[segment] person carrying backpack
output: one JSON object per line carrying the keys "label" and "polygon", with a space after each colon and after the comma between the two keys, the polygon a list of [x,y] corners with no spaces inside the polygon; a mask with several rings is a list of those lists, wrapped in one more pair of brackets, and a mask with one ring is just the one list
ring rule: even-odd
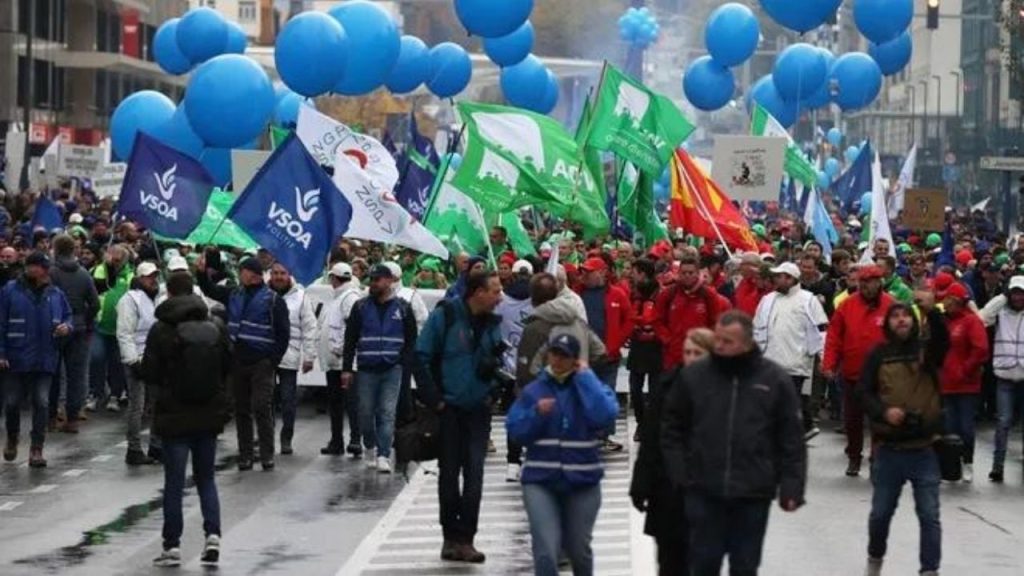
{"label": "person carrying backpack", "polygon": [[230,418],[226,383],[231,363],[231,344],[225,324],[211,316],[202,298],[193,294],[192,279],[188,273],[175,272],[168,278],[167,287],[170,298],[155,309],[156,321],[147,338],[143,361],[143,376],[156,390],[153,431],[163,439],[163,460],[165,475],[163,503],[163,553],[154,560],[154,565],[168,567],[181,565],[180,541],[183,529],[182,501],[188,458],[192,453],[193,474],[200,501],[206,538],[201,560],[206,565],[219,561],[220,539],[220,519],[219,500],[214,478],[217,438]]}

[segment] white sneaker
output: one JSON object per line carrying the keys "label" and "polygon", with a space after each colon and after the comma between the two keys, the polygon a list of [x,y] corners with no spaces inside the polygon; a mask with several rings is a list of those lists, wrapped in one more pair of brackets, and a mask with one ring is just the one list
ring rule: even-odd
{"label": "white sneaker", "polygon": [[373,469],[377,467],[376,449],[367,449],[364,454],[364,458],[367,468]]}
{"label": "white sneaker", "polygon": [[162,552],[160,556],[153,560],[153,565],[160,567],[177,567],[181,565],[181,556],[179,548],[171,548]]}
{"label": "white sneaker", "polygon": [[97,403],[94,398],[90,398],[90,399],[86,401],[84,408],[86,412],[95,412],[97,408]]}
{"label": "white sneaker", "polygon": [[507,470],[506,474],[505,481],[511,483],[516,483],[520,481],[521,475],[521,465],[514,463],[509,463],[507,466]]}
{"label": "white sneaker", "polygon": [[969,483],[973,482],[973,463],[964,463],[962,471],[962,478],[963,482]]}
{"label": "white sneaker", "polygon": [[107,411],[112,412],[116,412],[114,413],[120,412],[120,408],[117,398],[111,397],[108,401],[105,407]]}
{"label": "white sneaker", "polygon": [[376,466],[378,473],[383,474],[389,474],[392,472],[390,459],[386,457],[381,456],[376,459]]}
{"label": "white sneaker", "polygon": [[206,539],[204,549],[201,555],[201,564],[215,564],[219,561],[220,543],[220,537],[215,534],[210,534]]}
{"label": "white sneaker", "polygon": [[868,559],[867,566],[864,573],[865,576],[881,576],[881,570],[883,562],[882,558],[875,558],[869,557]]}

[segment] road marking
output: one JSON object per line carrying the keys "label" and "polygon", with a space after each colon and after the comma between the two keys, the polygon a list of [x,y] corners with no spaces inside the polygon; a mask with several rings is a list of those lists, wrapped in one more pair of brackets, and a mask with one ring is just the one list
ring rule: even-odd
{"label": "road marking", "polygon": [[31,494],[43,494],[48,493],[56,489],[58,485],[54,484],[44,484],[39,486],[38,486],[30,491]]}
{"label": "road marking", "polygon": [[108,454],[100,455],[94,457],[89,461],[96,463],[101,463],[106,462],[111,460],[115,456]]}
{"label": "road marking", "polygon": [[0,511],[13,511],[24,503],[20,501],[8,501],[0,505]]}
{"label": "road marking", "polygon": [[70,469],[63,473],[62,476],[67,477],[78,477],[82,475],[88,471],[85,469]]}
{"label": "road marking", "polygon": [[127,448],[128,444],[127,440],[123,441],[122,441],[115,445],[115,448]]}

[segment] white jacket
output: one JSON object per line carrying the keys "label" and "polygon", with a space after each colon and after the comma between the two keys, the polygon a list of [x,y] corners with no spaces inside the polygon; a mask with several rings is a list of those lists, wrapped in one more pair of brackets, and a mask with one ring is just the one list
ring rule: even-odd
{"label": "white jacket", "polygon": [[822,351],[824,340],[818,327],[828,325],[828,319],[819,300],[810,292],[796,285],[785,295],[773,292],[765,296],[758,305],[754,320],[754,330],[755,340],[766,358],[776,362],[791,376],[808,377],[812,375],[815,357]]}
{"label": "white jacket", "polygon": [[128,291],[124,297],[120,299],[116,308],[117,315],[116,334],[122,364],[131,365],[141,361],[145,350],[145,345],[150,329],[156,322],[155,314],[156,302],[141,290],[135,289]]}
{"label": "white jacket", "polygon": [[1024,311],[1015,311],[1007,305],[1007,296],[999,295],[990,300],[979,313],[986,326],[996,326],[993,351],[993,363],[994,373],[997,378],[1017,382],[1024,381]]}
{"label": "white jacket", "polygon": [[293,283],[292,287],[287,294],[283,296],[289,311],[290,333],[288,348],[279,365],[281,369],[299,370],[303,362],[315,362],[317,355],[317,321],[310,303],[305,296],[305,291],[299,286]]}
{"label": "white jacket", "polygon": [[403,286],[400,280],[396,280],[392,287],[392,292],[394,296],[410,304],[416,321],[418,332],[422,331],[423,327],[428,319],[429,313],[422,297],[415,288],[410,288]]}
{"label": "white jacket", "polygon": [[334,297],[321,313],[321,329],[320,346],[321,352],[320,363],[323,371],[341,370],[346,322],[355,303],[365,295],[357,280],[353,279],[336,290]]}

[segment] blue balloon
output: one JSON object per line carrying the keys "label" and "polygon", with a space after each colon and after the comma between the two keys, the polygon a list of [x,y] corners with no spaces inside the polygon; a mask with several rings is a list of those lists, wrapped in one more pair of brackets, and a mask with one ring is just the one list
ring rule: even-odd
{"label": "blue balloon", "polygon": [[232,180],[231,148],[205,148],[199,159],[203,166],[211,176],[215,185],[223,188],[227,186]]}
{"label": "blue balloon", "polygon": [[869,40],[877,44],[881,44],[894,39],[908,29],[913,19],[914,5],[914,0],[853,0],[853,16],[858,29]]}
{"label": "blue balloon", "polygon": [[146,90],[133,93],[119,103],[111,118],[110,131],[113,150],[117,157],[127,161],[130,157],[136,134],[140,130],[150,133],[171,119],[176,111],[174,103],[164,94],[150,90]]}
{"label": "blue balloon", "polygon": [[459,19],[470,34],[488,38],[498,38],[506,36],[518,29],[528,18],[533,8],[534,0],[455,0],[455,10]]}
{"label": "blue balloon", "polygon": [[662,173],[658,181],[662,186],[667,187],[670,185],[671,179],[671,175],[667,167]]}
{"label": "blue balloon", "polygon": [[191,77],[185,93],[186,110],[192,127],[208,147],[225,148],[237,147],[261,135],[272,115],[275,105],[275,92],[270,80],[263,68],[248,57],[235,54],[228,54],[214,58],[198,67]]}
{"label": "blue balloon", "polygon": [[519,64],[502,69],[500,79],[500,85],[506,100],[513,106],[530,109],[535,109],[544,97],[548,84],[547,70],[541,61],[531,54]]}
{"label": "blue balloon", "polygon": [[181,102],[178,106],[171,118],[166,122],[147,133],[166,145],[192,157],[198,159],[204,148],[203,140],[195,133],[188,120],[184,102]]}
{"label": "blue balloon", "polygon": [[781,96],[788,101],[796,101],[805,99],[813,95],[825,81],[828,74],[828,65],[822,53],[814,46],[804,43],[798,43],[789,46],[777,57],[772,74],[774,83]]}
{"label": "blue balloon", "polygon": [[158,65],[166,72],[172,75],[179,75],[188,72],[191,68],[191,62],[181,51],[178,45],[176,33],[180,18],[173,18],[160,25],[153,38],[152,47],[154,58]]}
{"label": "blue balloon", "polygon": [[735,91],[735,79],[731,70],[721,65],[710,56],[702,56],[690,64],[684,73],[683,80],[683,89],[687,100],[697,108],[706,111],[712,111],[720,109],[731,100]]}
{"label": "blue balloon", "polygon": [[248,39],[246,34],[239,24],[233,21],[228,21],[228,41],[224,53],[244,54],[248,44]]}
{"label": "blue balloon", "polygon": [[832,98],[828,79],[835,61],[835,56],[827,49],[818,47],[819,50],[825,58],[829,72],[825,80],[813,94],[801,102],[802,108],[813,109],[818,109],[827,107],[831,104]]}
{"label": "blue balloon", "polygon": [[217,11],[208,7],[200,7],[188,11],[181,17],[176,30],[176,39],[181,52],[188,58],[193,65],[199,64],[224,52],[228,44],[229,36],[229,26],[224,17]]}
{"label": "blue balloon", "polygon": [[882,44],[869,43],[868,53],[878,65],[883,75],[890,76],[898,73],[905,68],[911,59],[913,51],[913,41],[910,32],[906,31],[894,39]]}
{"label": "blue balloon", "polygon": [[392,69],[386,84],[387,88],[394,94],[402,94],[412,92],[430,78],[430,61],[429,50],[424,42],[417,37],[407,35],[401,37],[401,45],[399,57]]}
{"label": "blue balloon", "polygon": [[705,42],[710,56],[721,65],[727,67],[737,66],[750,58],[756,49],[760,36],[759,24],[755,15],[746,5],[735,3],[727,3],[716,9],[708,18],[705,30]]}
{"label": "blue balloon", "polygon": [[293,92],[288,87],[280,82],[275,82],[273,86],[275,95],[275,104],[279,102],[285,96]]}
{"label": "blue balloon", "polygon": [[826,173],[833,178],[839,174],[840,170],[840,163],[836,158],[830,157],[825,162],[824,168]]}
{"label": "blue balloon", "polygon": [[556,108],[560,95],[560,86],[557,78],[551,70],[547,68],[548,83],[545,89],[544,96],[533,110],[538,113],[543,114],[549,114]]}
{"label": "blue balloon", "polygon": [[289,20],[278,36],[274,53],[276,67],[284,83],[294,92],[307,97],[315,97],[330,91],[341,79],[345,71],[348,42],[346,31],[336,19],[324,13],[309,11],[300,14]]}
{"label": "blue balloon", "polygon": [[459,93],[467,87],[472,77],[472,62],[470,56],[460,45],[450,42],[444,42],[432,48],[429,53],[430,65],[430,78],[427,83],[428,89],[436,96],[440,98],[450,98]]}
{"label": "blue balloon", "polygon": [[763,77],[751,88],[750,95],[752,100],[762,106],[786,128],[791,127],[798,118],[798,104],[784,100],[778,92],[770,74]]}
{"label": "blue balloon", "polygon": [[866,192],[861,196],[860,201],[860,206],[859,215],[864,216],[870,214],[872,209],[872,192]]}
{"label": "blue balloon", "polygon": [[274,112],[274,123],[279,126],[283,127],[296,125],[300,107],[305,99],[299,94],[293,92],[287,94],[277,101]]}
{"label": "blue balloon", "polygon": [[858,158],[860,154],[861,148],[857,146],[849,146],[845,152],[845,158],[848,164],[853,163]]}
{"label": "blue balloon", "polygon": [[834,127],[830,128],[827,134],[827,140],[832,146],[836,147],[840,146],[843,137],[841,132],[838,128]]}
{"label": "blue balloon", "polygon": [[498,38],[484,38],[483,43],[483,48],[488,57],[497,65],[501,67],[511,66],[519,63],[529,55],[534,43],[535,35],[532,23],[527,21],[512,33],[506,36]]}
{"label": "blue balloon", "polygon": [[817,185],[819,190],[824,190],[829,188],[831,184],[831,178],[828,173],[823,171],[819,171],[817,175]]}
{"label": "blue balloon", "polygon": [[785,27],[798,32],[802,34],[820,26],[831,16],[835,14],[843,0],[761,0],[761,4],[764,9],[776,22]]}
{"label": "blue balloon", "polygon": [[329,14],[341,23],[348,37],[348,49],[345,54],[345,72],[334,88],[340,95],[357,96],[372,92],[387,80],[400,54],[401,44],[400,34],[396,24],[389,14],[375,3],[364,0],[350,0],[330,10]]}
{"label": "blue balloon", "polygon": [[877,63],[869,56],[861,52],[854,52],[845,54],[838,58],[830,74],[830,80],[836,83],[837,92],[834,101],[845,111],[854,110],[869,105],[879,94],[882,83],[882,73]]}

